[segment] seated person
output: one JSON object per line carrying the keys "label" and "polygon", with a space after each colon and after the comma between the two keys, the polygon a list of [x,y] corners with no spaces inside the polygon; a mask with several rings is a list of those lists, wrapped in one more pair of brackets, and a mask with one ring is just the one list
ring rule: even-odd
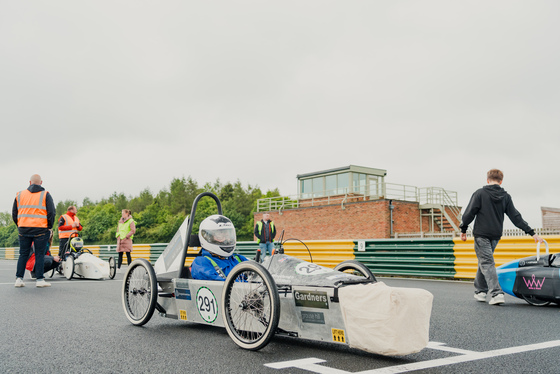
{"label": "seated person", "polygon": [[[53,234],[51,230],[51,235],[47,245],[46,253],[44,257],[44,274],[53,269],[56,269],[59,265],[61,260],[59,256],[52,256],[50,252],[50,247],[52,244]],[[26,269],[30,271],[31,275],[31,278],[35,278],[35,258],[34,247],[32,243],[32,248],[33,252],[26,264]]]}
{"label": "seated person", "polygon": [[201,255],[195,258],[192,264],[191,270],[191,274],[194,279],[213,280],[224,281],[234,266],[243,261],[247,261],[247,258],[241,255],[233,255],[236,243],[236,234],[235,229],[231,221],[226,217],[219,215],[212,215],[201,222],[199,232],[199,238],[202,248]]}

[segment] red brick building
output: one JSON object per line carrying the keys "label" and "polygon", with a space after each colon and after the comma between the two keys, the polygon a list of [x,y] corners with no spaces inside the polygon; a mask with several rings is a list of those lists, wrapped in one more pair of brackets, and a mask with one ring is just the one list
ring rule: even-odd
{"label": "red brick building", "polygon": [[346,167],[298,175],[298,196],[262,199],[258,203],[258,211],[254,216],[255,222],[261,219],[264,212],[269,213],[277,228],[279,234],[284,229],[284,238],[296,238],[302,240],[360,239],[396,237],[398,234],[428,232],[435,233],[447,232],[451,234],[457,231],[460,220],[460,209],[457,205],[457,194],[440,188],[423,188],[385,183],[386,170],[361,167],[351,165]]}

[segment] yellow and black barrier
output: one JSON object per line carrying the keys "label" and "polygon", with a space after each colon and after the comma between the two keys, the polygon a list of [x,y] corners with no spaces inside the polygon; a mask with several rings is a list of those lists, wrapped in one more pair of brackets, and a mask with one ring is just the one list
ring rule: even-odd
{"label": "yellow and black barrier", "polygon": [[[474,279],[478,265],[474,247],[474,240],[470,237],[465,243],[458,239],[422,239],[378,239],[356,240],[311,240],[302,242],[292,241],[284,242],[284,250],[286,254],[327,267],[333,267],[346,260],[355,259],[363,263],[377,275],[385,275]],[[536,245],[532,237],[503,237],[496,248],[494,257],[498,266],[513,260],[536,255]],[[166,247],[167,243],[133,244],[132,259],[144,258],[154,264]],[[100,245],[98,246],[84,246],[103,260],[113,257],[117,258],[116,245]],[[259,247],[256,242],[238,242],[236,252],[253,259]],[[19,248],[15,247],[0,248],[0,259],[15,260],[19,257]],[[548,243],[550,253],[560,253],[560,236],[544,236]],[[58,247],[53,247],[51,251],[53,255],[58,254]],[[545,246],[541,244],[541,254],[545,254]],[[189,254],[199,249],[189,249]],[[192,258],[186,258],[189,263]]]}

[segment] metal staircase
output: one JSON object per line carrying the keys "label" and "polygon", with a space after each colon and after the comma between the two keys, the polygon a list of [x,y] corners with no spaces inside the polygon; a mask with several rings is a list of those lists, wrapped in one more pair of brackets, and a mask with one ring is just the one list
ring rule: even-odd
{"label": "metal staircase", "polygon": [[[436,187],[430,187],[426,188],[420,189],[421,202],[420,207],[421,213],[421,217],[429,217],[429,231],[432,232],[438,231],[445,232],[458,232],[461,219],[461,210],[457,203],[457,196],[451,197],[448,192],[444,189]],[[437,226],[440,230],[435,230]]]}

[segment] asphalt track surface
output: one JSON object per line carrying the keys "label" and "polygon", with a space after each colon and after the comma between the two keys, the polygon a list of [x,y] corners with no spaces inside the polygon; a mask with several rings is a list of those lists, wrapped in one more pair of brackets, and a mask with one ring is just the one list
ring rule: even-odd
{"label": "asphalt track surface", "polygon": [[16,261],[0,260],[0,373],[292,373],[361,374],[410,372],[417,373],[560,373],[560,310],[559,306],[533,307],[521,300],[506,295],[506,305],[493,306],[473,300],[473,283],[463,282],[386,278],[380,279],[390,286],[423,288],[434,294],[429,347],[419,353],[400,357],[385,357],[330,343],[321,343],[286,337],[274,337],[268,346],[257,352],[243,350],[233,343],[224,329],[164,318],[156,313],[144,327],[131,326],[123,311],[121,297],[123,268],[113,280],[69,280],[55,274],[50,288],[37,288],[26,272],[26,287],[14,288]]}

